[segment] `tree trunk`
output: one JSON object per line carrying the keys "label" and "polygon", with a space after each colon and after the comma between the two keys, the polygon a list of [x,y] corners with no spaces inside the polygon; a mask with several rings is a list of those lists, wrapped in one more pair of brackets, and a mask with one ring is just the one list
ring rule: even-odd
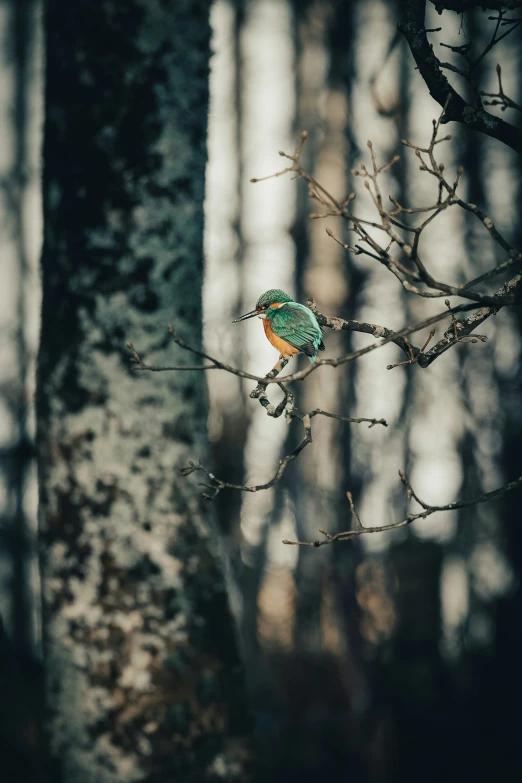
{"label": "tree trunk", "polygon": [[130,339],[150,363],[187,361],[168,338],[168,321],[194,346],[201,341],[202,233],[208,97],[209,0],[127,0],[123,3],[48,0],[46,26],[47,63],[44,156],[43,314],[39,365],[38,424],[45,648],[52,751],[60,760],[65,783],[100,783],[247,780],[249,760],[249,725],[245,722],[241,673],[209,506],[203,507],[196,481],[181,477],[177,469],[191,458],[205,457],[206,429],[204,373],[133,373],[124,342]]}

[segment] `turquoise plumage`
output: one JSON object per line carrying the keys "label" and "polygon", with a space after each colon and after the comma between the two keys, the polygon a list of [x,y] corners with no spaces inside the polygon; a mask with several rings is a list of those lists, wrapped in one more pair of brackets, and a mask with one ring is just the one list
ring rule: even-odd
{"label": "turquoise plumage", "polygon": [[266,316],[274,333],[308,356],[311,363],[315,361],[318,350],[324,350],[324,345],[322,339],[322,330],[313,312],[307,307],[294,301],[283,303],[280,308],[267,309]]}

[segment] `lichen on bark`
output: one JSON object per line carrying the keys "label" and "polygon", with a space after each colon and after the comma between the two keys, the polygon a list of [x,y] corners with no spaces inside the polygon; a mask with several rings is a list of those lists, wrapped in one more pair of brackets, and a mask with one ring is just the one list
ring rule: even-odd
{"label": "lichen on bark", "polygon": [[241,674],[210,509],[202,506],[197,488],[180,478],[177,469],[193,452],[205,453],[206,416],[204,380],[202,373],[164,374],[152,377],[132,373],[124,343],[130,338],[150,359],[171,350],[166,327],[172,319],[193,345],[201,340],[202,234],[208,88],[210,0],[63,2],[48,0],[46,22],[46,78],[44,150],[44,243],[42,261],[43,301],[37,399],[44,620],[50,734],[53,752],[61,764],[64,783],[104,783],[233,780],[249,780],[249,726],[245,719]]}

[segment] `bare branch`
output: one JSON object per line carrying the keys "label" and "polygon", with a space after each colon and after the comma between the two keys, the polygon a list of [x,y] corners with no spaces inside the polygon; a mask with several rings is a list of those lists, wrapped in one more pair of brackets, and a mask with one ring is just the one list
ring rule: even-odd
{"label": "bare branch", "polygon": [[[449,294],[469,299],[491,307],[497,307],[499,303],[495,297],[473,290],[471,280],[461,287],[435,280],[422,261],[419,254],[419,245],[422,232],[443,210],[455,204],[478,214],[479,210],[473,205],[468,205],[455,195],[464,169],[460,168],[452,185],[443,176],[444,166],[435,160],[434,148],[438,143],[449,140],[451,136],[437,138],[441,122],[450,102],[448,98],[438,119],[433,121],[432,137],[428,148],[423,148],[404,140],[404,144],[414,150],[421,163],[421,169],[438,179],[438,197],[436,203],[429,207],[417,207],[405,208],[391,195],[390,199],[396,209],[388,213],[384,208],[378,177],[400,159],[396,155],[388,162],[378,165],[371,141],[367,143],[371,155],[372,171],[368,171],[364,163],[351,173],[366,180],[365,185],[382,222],[378,223],[359,218],[350,211],[350,204],[356,196],[352,193],[342,203],[329,193],[312,175],[300,166],[300,157],[307,133],[303,130],[300,143],[293,155],[279,153],[292,161],[292,167],[282,170],[278,175],[291,171],[308,182],[310,196],[321,203],[328,210],[323,214],[312,214],[313,218],[338,216],[348,221],[355,232],[370,249],[358,245],[352,247],[335,236],[330,228],[325,229],[329,236],[345,249],[356,255],[365,254],[379,261],[398,279],[406,290],[422,297],[435,298]],[[425,212],[430,214],[419,224],[412,227],[397,220],[396,216],[402,212],[410,214]],[[415,264],[417,271],[410,269],[390,254],[390,247],[394,243],[402,250],[406,257]],[[388,247],[384,248],[368,233],[366,226],[379,229],[387,234],[390,240]],[[492,221],[483,214],[482,221],[490,233],[505,249],[509,247],[494,227]],[[411,280],[421,281],[439,293],[422,290],[411,284]],[[396,231],[395,227],[412,234],[412,242],[406,242]],[[429,164],[423,159],[422,154],[428,155]],[[512,300],[506,300],[501,304],[512,304]],[[489,275],[478,279],[490,279]],[[443,192],[447,193],[446,198],[442,197]],[[253,178],[252,182],[261,181]]]}
{"label": "bare branch", "polygon": [[[453,315],[473,309],[477,311],[462,321],[452,320],[452,327],[429,351],[425,351],[431,335],[420,350],[411,344],[406,336],[444,319],[446,314],[442,313],[396,332],[386,327],[336,318],[319,313],[313,301],[311,306],[322,325],[339,330],[359,331],[384,338],[381,342],[337,358],[319,360],[305,369],[279,378],[275,378],[288,362],[282,359],[266,376],[258,376],[233,367],[186,344],[169,324],[169,332],[178,346],[210,364],[157,367],[145,364],[131,343],[127,343],[135,369],[155,372],[220,369],[240,377],[256,381],[258,385],[251,394],[266,410],[268,415],[276,418],[294,405],[293,396],[284,384],[305,379],[312,372],[325,365],[336,367],[390,342],[394,342],[407,357],[405,361],[387,366],[391,368],[413,364],[425,367],[454,344],[482,340],[480,336],[469,341],[463,339],[490,315],[498,312],[502,307],[519,303],[522,286],[519,275],[503,286],[492,296],[472,290],[472,286],[491,279],[522,260],[522,254],[512,248],[496,228],[492,220],[475,205],[464,201],[455,194],[463,169],[458,170],[454,183],[446,181],[443,165],[435,159],[435,145],[452,137],[438,138],[439,127],[450,102],[448,98],[442,113],[434,123],[429,147],[423,148],[404,139],[403,144],[415,151],[423,170],[438,180],[438,197],[436,203],[426,207],[403,207],[394,196],[389,196],[395,210],[388,212],[384,207],[378,180],[379,175],[397,161],[397,156],[379,166],[370,140],[368,144],[373,171],[368,171],[363,163],[353,172],[364,179],[381,221],[376,223],[361,219],[351,213],[350,205],[355,197],[352,193],[341,203],[300,166],[300,156],[308,134],[304,130],[293,155],[281,154],[293,163],[277,175],[292,171],[308,182],[311,197],[327,207],[329,215],[336,215],[350,222],[352,229],[371,250],[357,245],[353,248],[336,237],[330,228],[326,231],[337,243],[354,254],[364,254],[377,260],[394,274],[406,290],[423,297],[437,298],[449,294],[472,299],[477,305],[450,307],[448,314]],[[419,256],[420,236],[425,229],[446,207],[456,205],[476,215],[491,236],[510,256],[508,260],[460,287],[434,280]],[[426,213],[427,217],[417,226],[406,226],[395,218],[403,212],[410,214]],[[277,406],[272,405],[266,394],[267,385],[277,382],[285,396]],[[416,265],[416,271],[410,269],[389,253],[393,244],[398,245],[406,257]],[[389,245],[383,248],[368,232],[366,226],[379,228],[389,236]],[[421,290],[410,280],[422,281],[431,288],[437,289],[437,293]],[[411,245],[396,233],[396,227],[413,235]],[[478,303],[487,306],[478,309]]]}
{"label": "bare branch", "polygon": [[[416,364],[425,368],[450,347],[459,343],[476,343],[488,339],[482,335],[466,338],[479,324],[503,307],[519,302],[522,286],[522,274],[504,284],[493,296],[472,290],[472,286],[491,279],[522,259],[522,255],[508,244],[488,217],[475,205],[466,203],[456,195],[462,169],[458,170],[453,184],[445,180],[444,166],[435,159],[435,145],[452,137],[438,138],[439,127],[447,113],[450,100],[448,96],[438,120],[434,120],[430,145],[425,149],[404,140],[405,145],[414,150],[422,170],[436,178],[438,185],[437,201],[428,207],[404,207],[391,195],[392,211],[385,210],[378,177],[398,160],[397,156],[379,165],[372,144],[368,141],[372,168],[369,172],[363,163],[354,173],[364,178],[381,223],[360,219],[349,210],[355,195],[351,194],[342,202],[336,199],[309,173],[300,167],[300,156],[308,134],[304,131],[293,155],[279,153],[291,161],[292,165],[272,175],[276,177],[291,172],[308,182],[309,195],[326,209],[325,213],[311,217],[337,216],[347,220],[362,243],[369,247],[349,246],[327,229],[329,236],[354,255],[364,254],[377,260],[394,274],[406,290],[421,296],[436,297],[449,293],[472,300],[472,304],[451,307],[449,300],[445,300],[446,310],[397,332],[382,326],[323,315],[311,299],[308,303],[321,325],[335,330],[358,331],[382,338],[379,342],[334,359],[322,359],[300,371],[279,377],[279,373],[287,366],[290,357],[282,357],[265,376],[257,376],[235,368],[184,342],[170,324],[168,329],[173,341],[182,349],[210,363],[209,364],[156,367],[145,364],[132,344],[127,344],[135,370],[175,371],[220,369],[237,376],[258,382],[249,397],[258,400],[270,417],[279,418],[284,412],[288,421],[299,418],[305,431],[303,437],[294,450],[282,458],[273,477],[261,485],[239,485],[222,480],[200,463],[191,462],[180,472],[185,475],[200,471],[206,475],[204,498],[213,499],[224,489],[253,492],[269,489],[281,480],[288,466],[312,440],[312,419],[318,415],[345,422],[387,426],[386,420],[344,417],[318,408],[301,415],[294,406],[294,395],[285,384],[302,380],[322,366],[339,367],[393,341],[408,358],[387,368]],[[421,233],[444,209],[457,205],[478,217],[492,238],[511,256],[508,260],[460,287],[434,280],[419,255]],[[452,510],[498,497],[518,486],[522,478],[493,493],[487,493],[472,501],[464,501],[442,506],[428,506],[415,493],[402,471],[401,477],[409,496],[421,505],[422,512],[408,515],[405,520],[380,527],[363,527],[349,492],[348,496],[354,529],[333,535],[321,530],[326,540],[310,542],[286,541],[284,543],[316,547],[368,533],[395,529],[436,512]],[[406,337],[449,317],[452,323],[442,338],[428,351],[428,346],[436,332],[432,329],[421,348],[414,347]],[[283,392],[283,399],[275,406],[267,397],[267,386],[276,383]],[[410,227],[396,218],[402,213],[426,215],[418,225]],[[380,229],[389,239],[385,248],[369,234],[367,227]],[[415,268],[410,268],[389,253],[395,243]],[[422,290],[412,284],[412,280],[436,289],[437,293]],[[396,229],[413,235],[410,245]],[[470,311],[470,315],[459,321],[454,314]]]}
{"label": "bare branch", "polygon": [[131,354],[130,360],[134,370],[141,371],[159,372],[168,371],[204,371],[214,369],[219,369],[218,363],[214,363],[209,365],[184,365],[161,367],[150,366],[145,364],[130,341],[126,341],[125,345]]}
{"label": "bare branch", "polygon": [[496,64],[496,70],[499,88],[497,93],[488,93],[483,91],[479,92],[481,96],[490,98],[493,100],[484,101],[484,105],[492,105],[490,106],[500,105],[502,112],[509,108],[515,109],[517,111],[522,112],[522,106],[518,104],[506,95],[503,88],[502,81],[501,68],[500,64]]}
{"label": "bare branch", "polygon": [[[499,15],[497,19],[497,24],[491,40],[484,50],[471,65],[469,71],[472,72],[480,63],[493,47],[519,27],[520,22],[515,20],[504,20],[504,12],[499,10]],[[501,35],[497,35],[501,24],[511,24],[512,26]],[[488,18],[492,20],[492,17]]]}
{"label": "bare branch", "polygon": [[[312,418],[317,415],[320,415],[347,423],[369,423],[369,429],[378,424],[380,424],[387,428],[388,425],[386,419],[344,417],[340,415],[324,411],[318,408],[311,411],[308,415]],[[293,417],[297,416],[299,419],[299,414],[291,413]]]}
{"label": "bare branch", "polygon": [[[444,106],[449,94],[451,98],[451,102],[445,115],[444,122],[456,121],[502,142],[522,155],[522,131],[494,115],[490,114],[481,107],[473,107],[462,98],[451,85],[441,69],[441,64],[428,41],[425,28],[425,0],[403,0],[403,18],[397,27],[406,39],[419,71],[427,86],[430,93],[440,106]],[[442,2],[440,7],[447,7]]]}
{"label": "bare branch", "polygon": [[[342,201],[336,198],[308,172],[301,167],[300,158],[308,133],[303,131],[293,155],[280,152],[292,165],[269,176],[250,180],[256,182],[291,173],[308,183],[309,196],[324,208],[324,212],[311,214],[312,218],[339,217],[346,221],[360,241],[353,247],[338,238],[329,227],[325,230],[335,242],[354,255],[365,255],[377,261],[390,271],[407,291],[422,297],[437,298],[449,294],[468,299],[472,303],[453,306],[445,299],[446,310],[397,331],[379,325],[348,320],[320,313],[313,299],[308,302],[320,325],[338,331],[358,331],[381,339],[377,342],[336,358],[318,360],[304,369],[279,377],[290,358],[281,356],[275,366],[263,377],[233,367],[201,350],[187,345],[170,324],[168,330],[176,346],[209,363],[159,367],[146,364],[130,342],[126,342],[134,369],[153,372],[222,370],[238,377],[254,381],[258,384],[250,393],[251,399],[257,399],[270,417],[277,418],[284,414],[289,422],[299,418],[304,430],[303,438],[294,450],[282,458],[273,477],[261,485],[239,485],[222,480],[201,464],[192,462],[180,472],[185,475],[201,471],[206,477],[204,497],[213,500],[224,488],[253,493],[271,488],[280,481],[288,466],[312,440],[312,419],[318,415],[349,423],[387,424],[384,419],[352,418],[330,413],[317,408],[301,415],[294,406],[294,395],[285,384],[303,380],[323,366],[338,367],[392,342],[400,348],[407,358],[399,363],[388,365],[388,369],[415,364],[424,369],[454,344],[485,342],[487,336],[475,334],[471,339],[466,339],[483,321],[503,308],[520,303],[522,288],[522,274],[516,275],[492,295],[473,290],[477,284],[487,282],[522,260],[522,254],[510,246],[489,218],[475,205],[466,202],[456,195],[463,169],[459,168],[453,181],[446,179],[443,165],[435,158],[435,147],[452,136],[438,137],[440,125],[451,117],[450,106],[454,105],[455,93],[447,92],[440,117],[434,121],[429,147],[420,147],[404,139],[403,144],[413,150],[420,163],[420,169],[436,179],[438,196],[432,205],[404,207],[392,194],[388,197],[394,209],[389,210],[384,206],[379,176],[398,161],[398,155],[383,163],[378,162],[371,141],[367,143],[371,161],[371,171],[362,162],[353,174],[362,178],[378,214],[379,223],[360,218],[350,210],[355,196],[352,192]],[[460,286],[435,280],[420,257],[420,243],[423,232],[444,210],[456,205],[473,214],[479,219],[495,242],[509,255],[509,259]],[[401,479],[407,488],[408,498],[419,503],[423,511],[408,516],[405,520],[380,527],[363,527],[349,492],[348,496],[354,529],[333,535],[321,530],[325,541],[283,543],[317,547],[363,534],[395,529],[436,512],[457,509],[499,497],[519,485],[522,478],[492,493],[487,493],[471,501],[458,502],[444,506],[428,506],[416,494],[402,472]],[[428,350],[436,330],[431,330],[420,349],[406,339],[411,335],[448,318],[452,323],[439,341]],[[276,383],[283,392],[283,399],[275,406],[267,397],[267,387]],[[415,226],[399,218],[402,214],[423,216]],[[497,34],[504,17],[500,13],[490,47],[503,37]],[[386,242],[385,246],[375,239],[369,229],[377,229]],[[398,259],[389,252],[394,245],[404,255]],[[455,314],[470,313],[459,320]],[[412,283],[424,284],[430,291]]]}
{"label": "bare branch", "polygon": [[[488,318],[498,312],[498,309],[486,307],[475,311],[466,318],[461,320],[453,320],[451,328],[446,331],[442,339],[419,359],[419,365],[424,368],[428,367],[432,362],[460,340],[454,339],[457,333],[460,339],[470,334],[482,323]],[[522,291],[522,275],[518,274],[504,285],[500,291],[509,291],[519,296]]]}
{"label": "bare branch", "polygon": [[[132,347],[134,354],[138,357],[140,369],[156,372],[169,371],[220,369],[239,377],[249,379],[264,385],[285,383],[301,381],[323,366],[337,367],[354,360],[391,342],[397,343],[399,339],[428,327],[446,318],[449,313],[444,311],[398,331],[386,330],[387,335],[379,342],[351,352],[335,359],[322,359],[310,364],[303,370],[278,378],[266,376],[258,376],[233,367],[216,359],[205,353],[189,346],[177,335],[172,326],[169,326],[169,331],[176,343],[185,350],[207,359],[212,362],[212,366],[205,365],[188,368],[184,366],[170,367],[157,367],[146,365]],[[359,328],[355,328],[356,322],[345,322],[352,325],[351,330],[362,331],[366,333],[372,333],[377,327],[373,324],[359,324]],[[476,304],[462,304],[451,308],[448,312],[455,313],[467,312],[476,308]],[[131,361],[137,362],[133,355]]]}
{"label": "bare branch", "polygon": [[499,11],[503,9],[514,10],[522,6],[522,0],[430,0],[439,14],[444,10],[450,10],[460,14],[470,10],[474,8],[495,10]]}
{"label": "bare branch", "polygon": [[429,343],[435,335],[435,331],[436,330],[432,329],[429,334],[425,342],[420,350],[414,353],[413,349],[411,345],[408,346],[409,350],[409,358],[408,360],[391,365],[386,366],[388,370],[390,370],[400,366],[408,365],[420,362],[425,354],[425,350]]}
{"label": "bare branch", "polygon": [[338,317],[325,315],[319,311],[315,302],[313,299],[308,299],[307,304],[314,313],[318,321],[321,325],[336,331],[354,331],[369,334],[376,338],[385,337],[392,337],[391,341],[395,344],[409,357],[411,351],[418,352],[405,337],[398,336],[390,329],[376,324],[360,322],[353,320],[346,320]]}
{"label": "bare branch", "polygon": [[[261,405],[265,408],[268,415],[274,418],[278,418],[285,411],[289,412],[294,406],[294,395],[282,382],[278,383],[284,394],[284,398],[276,408],[270,402],[266,394],[267,384],[260,382],[253,391],[248,395],[253,399],[258,399]],[[272,370],[267,374],[266,378],[274,378],[285,368],[289,361],[289,357],[281,356]]]}
{"label": "bare branch", "polygon": [[324,540],[306,541],[299,541],[283,540],[282,543],[289,545],[295,545],[316,548],[338,542],[350,540],[364,534],[379,533],[404,527],[419,519],[424,519],[435,513],[450,511],[481,504],[495,499],[499,499],[508,493],[522,486],[522,476],[515,480],[493,491],[482,494],[471,500],[459,501],[440,506],[430,505],[420,499],[411,486],[403,471],[399,471],[400,478],[406,488],[408,501],[413,499],[421,506],[422,511],[409,514],[403,520],[385,525],[373,527],[363,527],[355,508],[351,494],[347,493],[352,518],[355,522],[355,528],[334,534],[329,533],[323,529],[319,529],[320,533],[325,536]]}
{"label": "bare branch", "polygon": [[180,473],[185,476],[200,471],[205,474],[210,483],[206,484],[201,484],[207,491],[201,494],[206,500],[214,500],[223,489],[228,489],[254,493],[269,489],[281,480],[288,466],[312,440],[312,427],[311,420],[318,415],[338,420],[345,423],[369,423],[369,429],[378,424],[388,427],[385,419],[343,417],[317,408],[305,414],[300,414],[295,408],[287,412],[289,420],[297,419],[302,422],[304,430],[304,437],[293,451],[281,458],[277,469],[273,477],[265,483],[256,485],[238,485],[220,479],[200,463],[189,462],[188,466],[180,469]]}

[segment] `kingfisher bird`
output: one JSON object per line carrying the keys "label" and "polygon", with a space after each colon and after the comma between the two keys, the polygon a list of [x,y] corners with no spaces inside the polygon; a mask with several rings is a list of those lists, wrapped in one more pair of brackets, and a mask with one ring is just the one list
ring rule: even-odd
{"label": "kingfisher bird", "polygon": [[269,342],[280,352],[280,357],[290,357],[299,353],[304,353],[308,356],[311,363],[315,362],[318,350],[325,350],[322,338],[322,330],[313,312],[307,307],[295,301],[290,296],[280,289],[270,289],[259,297],[255,309],[239,317],[232,322],[236,323],[257,316],[263,320],[264,331]]}

